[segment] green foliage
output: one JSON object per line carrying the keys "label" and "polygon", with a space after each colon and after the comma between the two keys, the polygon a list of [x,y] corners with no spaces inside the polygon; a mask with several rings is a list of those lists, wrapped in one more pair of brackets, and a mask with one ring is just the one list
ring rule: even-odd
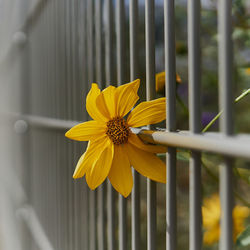
{"label": "green foliage", "polygon": [[250,226],[249,226],[237,237],[236,246],[238,247],[242,247],[249,246],[250,244]]}

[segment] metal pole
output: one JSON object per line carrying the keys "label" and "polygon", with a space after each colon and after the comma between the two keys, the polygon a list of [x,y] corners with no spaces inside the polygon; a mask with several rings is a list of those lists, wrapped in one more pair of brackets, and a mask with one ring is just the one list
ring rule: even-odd
{"label": "metal pole", "polygon": [[[102,46],[103,42],[102,35],[102,0],[96,0],[95,3],[95,36],[96,58],[96,74],[97,82],[99,86],[103,86],[104,82],[103,65],[103,61]],[[105,250],[106,244],[106,237],[105,216],[105,207],[104,194],[106,181],[98,188],[97,192],[98,192],[97,196],[98,202],[98,250]]]}
{"label": "metal pole", "polygon": [[[232,19],[231,15],[232,7],[232,1],[224,0],[220,0],[218,4],[218,37],[219,45],[218,43],[219,59],[219,100],[220,108],[223,112],[220,121],[220,129],[227,137],[233,134],[233,88],[232,77],[233,65],[233,61],[232,28]],[[224,164],[220,168],[220,197],[222,214],[221,212],[221,230],[220,243],[219,245],[221,250],[228,250],[233,249],[233,243],[232,239],[233,227],[232,215],[233,203],[233,199],[232,192],[233,194],[232,171],[233,161],[229,158],[225,158]]]}
{"label": "metal pole", "polygon": [[[138,13],[138,0],[130,0],[129,5],[129,16],[130,24],[129,22],[130,44],[130,79],[131,81],[135,80],[138,75],[138,70],[137,66],[138,62],[137,37],[137,33],[138,19],[137,21]],[[132,250],[139,250],[140,248],[140,243],[141,239],[140,234],[140,177],[138,173],[133,169],[133,180],[134,186],[132,192],[132,212],[131,216],[132,222],[132,228],[131,232],[132,236]]]}
{"label": "metal pole", "polygon": [[[82,231],[83,239],[83,249],[88,249],[89,247],[89,234],[88,227],[89,209],[88,205],[89,191],[86,181],[84,181],[82,198],[83,200],[82,204],[83,220],[82,218],[83,226],[83,233]],[[87,38],[87,32],[86,34],[87,26],[87,2],[88,1],[84,0],[82,2],[82,27],[80,27],[80,34],[83,34],[82,41],[82,54],[83,58],[87,58],[88,49]],[[82,85],[83,92],[87,93],[88,89],[88,66],[87,62],[83,59],[82,58],[81,62],[83,65],[82,69],[82,73],[83,87]],[[84,119],[87,120],[88,115],[86,111],[82,114],[84,115]]]}
{"label": "metal pole", "polygon": [[[112,25],[113,5],[112,0],[105,0],[105,59],[106,81],[106,87],[108,87],[112,82],[113,70],[112,59]],[[114,191],[110,182],[108,182],[107,195],[107,203],[108,211],[107,209],[108,215],[107,213],[108,223],[108,250],[116,250],[115,243],[115,196]]]}
{"label": "metal pole", "polygon": [[[125,57],[125,7],[124,0],[117,0],[116,3],[117,3],[116,10],[116,34],[117,42],[116,40],[117,48],[117,77],[118,85],[124,83],[124,79]],[[127,248],[127,200],[121,195],[119,195],[119,250],[126,250]]]}
{"label": "metal pole", "polygon": [[[176,127],[176,80],[175,57],[175,27],[174,16],[175,18],[174,0],[164,0],[164,27],[165,49],[165,61],[166,83],[166,95],[167,103],[166,107],[167,117],[167,131],[175,131]],[[166,250],[176,250],[177,228],[176,201],[176,148],[168,148],[167,159],[167,177],[166,194],[167,198],[166,205],[166,221],[167,225],[166,236]]]}
{"label": "metal pole", "polygon": [[[155,20],[154,10],[155,12],[154,0],[146,0],[145,3],[145,29],[146,35],[145,33],[146,47],[146,91],[147,101],[152,100],[154,97],[155,73],[155,29],[154,27],[155,23],[154,18]],[[156,183],[147,178],[147,249],[152,250],[156,250]]]}
{"label": "metal pole", "polygon": [[[200,0],[188,0],[188,44],[189,86],[189,110],[190,114],[189,123],[190,131],[194,133],[201,133],[201,76],[200,39]],[[189,209],[190,216],[189,221],[189,248],[195,250],[201,249],[202,245],[202,226],[201,203],[201,156],[200,152],[192,151],[190,161],[190,185],[189,189],[190,194]]]}
{"label": "metal pole", "polygon": [[[88,65],[88,85],[91,86],[91,85],[94,81],[94,59],[93,61],[94,55],[94,37],[93,30],[94,26],[93,22],[94,16],[94,10],[93,1],[91,0],[87,0],[87,46],[88,48],[87,53],[88,59],[87,57]],[[89,249],[92,250],[96,250],[97,244],[96,245],[97,239],[97,233],[96,226],[97,222],[96,217],[96,191],[88,191],[89,193]]]}

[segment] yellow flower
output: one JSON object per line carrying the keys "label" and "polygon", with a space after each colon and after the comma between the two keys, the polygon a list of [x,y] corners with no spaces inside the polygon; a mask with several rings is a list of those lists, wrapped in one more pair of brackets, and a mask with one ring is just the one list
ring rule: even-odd
{"label": "yellow flower", "polygon": [[249,67],[245,69],[245,72],[249,77],[250,73],[250,67]]}
{"label": "yellow flower", "polygon": [[[126,197],[130,194],[133,186],[133,181],[131,167],[132,166],[141,174],[155,181],[165,183],[166,181],[166,166],[156,155],[155,153],[166,152],[166,148],[161,146],[156,146],[145,144],[131,131],[130,127],[139,127],[160,122],[166,118],[166,105],[165,98],[161,98],[147,102],[143,102],[130,111],[139,99],[137,92],[141,81],[138,79],[130,83],[118,87],[110,86],[105,89],[101,92],[97,84],[93,83],[91,89],[86,98],[86,110],[93,119],[75,126],[68,131],[65,136],[72,139],[80,141],[89,141],[86,152],[81,156],[78,162],[72,178],[78,178],[83,177],[86,173],[86,180],[89,187],[93,190],[97,187],[108,177],[113,187],[121,194]],[[123,118],[130,112],[131,111],[126,119]]]}
{"label": "yellow flower", "polygon": [[[218,195],[216,194],[215,194],[209,198],[204,199],[204,206],[202,207],[203,225],[205,231],[203,240],[206,245],[211,245],[214,243],[219,241],[220,233],[220,219],[221,213],[220,200]],[[236,237],[244,230],[244,221],[249,215],[249,209],[250,208],[238,205],[234,207],[233,212],[233,222],[234,226],[233,237],[234,241],[236,241]]]}
{"label": "yellow flower", "polygon": [[[164,90],[165,86],[165,72],[161,72],[156,74],[155,84],[156,92],[160,92]],[[180,84],[181,83],[181,79],[179,75],[177,73],[176,76],[176,82]]]}

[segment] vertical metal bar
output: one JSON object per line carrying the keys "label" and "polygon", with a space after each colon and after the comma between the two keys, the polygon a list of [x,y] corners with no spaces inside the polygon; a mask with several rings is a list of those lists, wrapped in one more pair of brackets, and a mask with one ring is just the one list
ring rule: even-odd
{"label": "vertical metal bar", "polygon": [[[49,137],[48,141],[49,144],[48,149],[49,153],[47,158],[50,159],[48,167],[49,167],[47,175],[52,177],[52,179],[49,178],[49,189],[53,190],[50,194],[49,200],[50,208],[49,206],[50,215],[49,219],[52,226],[49,227],[54,230],[51,233],[50,233],[53,239],[52,245],[56,248],[58,248],[58,230],[55,230],[58,226],[58,220],[57,215],[58,207],[58,201],[56,198],[58,197],[57,190],[57,177],[56,179],[57,172],[56,168],[57,164],[57,141],[56,143],[57,137],[57,132],[47,136]],[[49,112],[47,114],[53,117],[58,118],[58,109],[57,105],[58,93],[56,93],[57,87],[57,66],[56,62],[57,58],[56,48],[54,46],[56,42],[57,38],[56,25],[57,17],[56,6],[55,2],[51,4],[48,21],[50,22],[50,27],[48,27],[49,33],[48,35],[51,39],[50,50],[48,50],[49,56],[48,60],[53,66],[48,71],[50,80],[49,85],[47,96],[47,100],[50,98],[51,102],[50,115]],[[54,54],[50,52],[53,50]]]}
{"label": "vertical metal bar", "polygon": [[166,249],[169,250],[176,249],[177,241],[177,222],[176,201],[176,150],[175,148],[168,148],[167,159],[166,163],[167,167],[167,175],[166,196],[167,196],[166,203],[166,220],[167,224],[166,235]]}
{"label": "vertical metal bar", "polygon": [[[167,129],[170,131],[175,131],[176,127],[176,86],[175,51],[175,24],[174,20],[175,16],[174,0],[164,0],[164,26],[165,60],[166,84],[166,95],[167,103],[166,107],[167,117]],[[167,166],[166,204],[166,221],[167,225],[166,236],[166,249],[171,250],[176,249],[177,224],[176,205],[176,148],[168,148],[167,158],[166,162]]]}
{"label": "vertical metal bar", "polygon": [[106,79],[106,86],[107,86],[112,83],[112,77],[113,71],[111,70],[112,68],[112,23],[113,7],[112,0],[105,0],[105,56],[106,54],[105,59]]}
{"label": "vertical metal bar", "polygon": [[[86,58],[86,48],[85,44],[86,34],[85,22],[86,24],[86,16],[84,15],[85,7],[85,1],[74,1],[74,10],[75,12],[72,17],[74,17],[75,23],[72,23],[72,29],[75,29],[74,42],[73,46],[74,50],[75,65],[73,65],[73,69],[75,80],[76,87],[74,91],[75,95],[74,99],[75,103],[74,111],[76,109],[76,119],[87,119],[87,111],[83,112],[82,106],[83,100],[82,95],[88,93],[88,87],[83,83],[86,83],[86,65],[87,67]],[[87,211],[84,209],[87,189],[86,184],[82,179],[74,183],[75,189],[74,193],[75,195],[75,204],[76,202],[75,211],[76,214],[74,223],[76,232],[75,230],[74,236],[76,243],[75,249],[86,249],[86,225],[86,215]],[[83,153],[83,146],[76,142],[76,149],[74,155],[78,157]],[[81,215],[79,218],[79,213]]]}
{"label": "vertical metal bar", "polygon": [[[233,119],[232,115],[233,97],[232,87],[233,87],[232,79],[233,63],[233,54],[232,36],[232,20],[231,16],[232,6],[232,1],[224,0],[220,0],[218,4],[218,37],[219,45],[218,43],[219,59],[219,100],[220,108],[223,112],[220,121],[220,131],[229,137],[233,132]],[[233,248],[232,236],[233,228],[232,214],[233,202],[232,168],[233,164],[231,159],[225,157],[225,162],[220,168],[220,196],[222,213],[221,224],[220,249],[223,250],[229,250]]]}
{"label": "vertical metal bar", "polygon": [[156,248],[156,232],[157,228],[156,217],[156,182],[152,181],[149,179],[147,179],[147,249],[151,250],[155,250]]}
{"label": "vertical metal bar", "polygon": [[189,210],[190,215],[189,220],[190,220],[189,225],[189,248],[192,249],[196,250],[201,249],[202,245],[202,226],[201,203],[201,154],[198,152],[193,151],[191,152],[190,163],[190,175],[189,173],[190,178],[189,182],[190,196],[189,206],[190,212]]}
{"label": "vertical metal bar", "polygon": [[[25,45],[22,49],[21,56],[19,56],[19,60],[17,62],[20,69],[20,73],[19,78],[21,88],[20,89],[20,113],[30,113],[31,109],[31,90],[30,63],[31,52],[30,54],[31,47],[27,45],[27,34],[23,32],[23,36],[25,40]],[[21,165],[23,173],[21,181],[23,185],[28,197],[30,198],[32,193],[32,189],[31,158],[31,132],[23,134],[22,139],[19,146],[20,150],[21,157]],[[21,224],[21,237],[20,244],[17,240],[17,245],[15,241],[9,243],[8,247],[10,248],[31,249],[32,245],[30,241],[30,236],[28,231],[26,225]],[[18,2],[17,4],[20,16],[18,19],[27,14],[29,4],[26,0],[26,2]],[[11,240],[11,235],[8,230],[10,225],[10,222],[2,236],[3,237],[8,236]],[[2,91],[3,95],[7,97],[4,91]],[[17,53],[20,53],[19,48]],[[4,241],[2,245],[4,246]]]}
{"label": "vertical metal bar", "polygon": [[138,69],[137,65],[138,61],[138,47],[137,42],[138,22],[138,0],[130,0],[129,11],[129,17],[130,23],[129,23],[130,43],[130,75],[131,81],[135,80],[136,77],[138,77]]}
{"label": "vertical metal bar", "polygon": [[[87,57],[88,65],[88,85],[90,86],[94,81],[94,60],[93,62],[94,54],[94,46],[93,29],[94,25],[93,22],[94,16],[93,7],[93,1],[91,0],[87,0],[87,17],[88,22],[87,27],[87,32],[88,38],[87,42],[88,50],[88,59]],[[97,240],[96,229],[96,191],[89,191],[89,244],[89,249],[92,250],[96,250],[97,244],[96,245]]]}
{"label": "vertical metal bar", "polygon": [[218,37],[219,45],[218,43],[219,55],[219,101],[220,107],[223,111],[220,121],[220,130],[225,134],[230,136],[233,132],[233,125],[232,108],[233,104],[232,77],[233,64],[232,63],[233,57],[232,52],[233,54],[232,36],[231,38],[232,30],[232,21],[231,17],[232,5],[232,1],[224,0],[220,0],[218,8]]}
{"label": "vertical metal bar", "polygon": [[124,83],[124,79],[125,57],[125,11],[124,0],[117,0],[116,13],[116,28],[117,48],[117,73],[118,85]]}
{"label": "vertical metal bar", "polygon": [[[201,73],[200,38],[200,0],[188,0],[188,44],[189,86],[189,109],[190,113],[189,124],[190,130],[194,133],[200,133],[201,129],[201,83]],[[189,230],[189,248],[195,250],[201,249],[202,245],[202,231],[201,208],[201,154],[198,152],[192,151],[190,161],[190,187],[189,185],[190,198],[189,205],[190,209],[189,211],[190,215]]]}
{"label": "vertical metal bar", "polygon": [[[68,181],[67,172],[67,160],[66,156],[68,151],[68,146],[65,142],[64,138],[59,135],[58,144],[61,145],[60,152],[60,160],[59,164],[62,169],[63,166],[63,170],[60,175],[64,181],[60,181],[59,186],[61,202],[60,206],[59,215],[60,215],[59,224],[61,232],[61,238],[62,244],[61,242],[62,249],[66,243],[67,245],[68,239],[68,222],[66,218],[68,218],[67,211],[68,211],[67,204],[67,185],[64,183]],[[60,67],[61,71],[59,75],[60,86],[59,91],[60,89],[60,118],[67,119],[67,105],[68,101],[67,90],[67,83],[66,76],[67,78],[66,69],[66,57],[65,53],[58,53],[59,58],[58,61],[60,63]],[[59,23],[62,24],[58,26],[58,31],[60,35],[59,51],[63,50],[64,52],[66,49],[66,32],[65,28],[66,26],[66,22],[65,18],[66,12],[65,2],[63,0],[63,3],[58,5],[60,18]]]}
{"label": "vertical metal bar", "polygon": [[201,121],[200,123],[201,115],[201,100],[200,96],[201,90],[201,75],[200,70],[201,72],[200,45],[200,0],[188,0],[188,48],[189,80],[189,101],[190,117],[189,122],[190,130],[194,133],[200,133],[201,129]]}
{"label": "vertical metal bar", "polygon": [[233,222],[232,218],[233,202],[233,190],[232,186],[233,178],[232,168],[233,164],[232,163],[232,159],[229,158],[225,158],[224,163],[224,164],[220,166],[220,191],[221,215],[221,232],[219,246],[220,246],[220,250],[228,250],[233,249]]}
{"label": "vertical metal bar", "polygon": [[[138,0],[130,0],[129,9],[129,16],[130,24],[129,22],[130,44],[130,77],[131,81],[135,80],[138,75],[138,67],[137,69],[138,61],[137,39],[138,19],[137,21],[138,13]],[[132,192],[132,215],[131,213],[132,221],[132,228],[131,232],[132,236],[132,250],[139,250],[140,246],[141,239],[140,234],[140,177],[138,173],[133,169],[133,178],[134,186]]]}
{"label": "vertical metal bar", "polygon": [[[79,25],[79,44],[80,42],[79,52],[80,56],[79,57],[79,68],[83,69],[81,71],[80,69],[81,78],[81,82],[82,86],[81,86],[83,93],[87,93],[88,91],[88,66],[87,59],[86,61],[88,51],[87,46],[87,31],[86,33],[87,27],[87,0],[83,0],[79,2],[80,6],[79,7],[79,23],[82,25]],[[88,198],[88,194],[89,190],[85,180],[82,183],[82,189],[83,187],[81,198],[81,212],[83,215],[80,222],[81,224],[81,234],[82,236],[81,241],[81,245],[82,249],[89,249],[89,236],[88,223],[89,213]],[[81,113],[81,116],[82,114],[84,120],[88,120],[88,115],[86,111]],[[82,147],[81,154],[83,149]]]}
{"label": "vertical metal bar", "polygon": [[104,182],[98,189],[98,197],[97,195],[98,201],[98,250],[105,250],[106,240],[105,241],[106,235],[105,218],[105,210],[104,193]]}
{"label": "vertical metal bar", "polygon": [[[78,79],[79,74],[79,70],[78,57],[79,53],[78,48],[78,27],[79,23],[78,18],[78,10],[79,6],[77,1],[73,1],[71,5],[71,13],[70,17],[71,21],[70,23],[71,37],[71,46],[70,46],[72,57],[71,64],[72,78],[71,76],[72,96],[72,117],[75,121],[81,117],[79,107],[81,107],[82,100],[80,100],[79,96],[80,90],[81,92],[79,77]],[[73,198],[72,208],[73,212],[73,249],[80,249],[81,231],[79,227],[79,217],[78,215],[80,211],[80,204],[81,200],[80,197],[82,189],[81,182],[72,182],[73,190],[72,194]],[[74,142],[73,147],[73,155],[77,157],[72,157],[71,170],[72,174],[74,167],[74,159],[79,160],[75,158],[79,157],[79,143]]]}
{"label": "vertical metal bar", "polygon": [[127,249],[127,202],[125,198],[121,195],[119,195],[119,250],[123,250]]}
{"label": "vertical metal bar", "polygon": [[145,29],[146,49],[146,97],[148,101],[153,99],[154,98],[155,80],[155,26],[154,28],[155,23],[154,18],[155,20],[154,10],[155,12],[155,7],[154,0],[149,0],[145,1]]}
{"label": "vertical metal bar", "polygon": [[[155,73],[155,26],[154,28],[155,22],[155,17],[154,13],[155,9],[155,5],[154,0],[146,0],[145,3],[145,28],[146,50],[146,96],[148,101],[153,99],[154,95]],[[156,250],[156,183],[147,178],[147,249],[152,250]]]}
{"label": "vertical metal bar", "polygon": [[102,84],[103,80],[103,71],[102,64],[103,60],[102,49],[102,45],[103,41],[102,36],[102,0],[96,0],[95,3],[95,37],[96,63],[96,72],[97,82],[98,84]]}
{"label": "vertical metal bar", "polygon": [[[116,36],[117,42],[116,40],[117,48],[117,75],[118,85],[124,83],[124,79],[125,57],[125,11],[124,0],[117,0],[116,3],[117,3],[116,10]],[[119,195],[119,250],[126,250],[127,248],[127,200],[121,195]]]}
{"label": "vertical metal bar", "polygon": [[90,250],[96,250],[96,245],[97,247],[96,241],[97,243],[96,230],[96,195],[96,191],[91,191],[93,190],[89,191],[89,217],[90,215],[89,222],[89,228],[90,236],[89,234],[90,242]]}
{"label": "vertical metal bar", "polygon": [[93,1],[91,0],[87,0],[87,45],[88,49],[87,51],[88,69],[88,83],[90,86],[93,82],[94,78],[94,68],[93,55],[94,57],[93,48],[94,41],[93,38]]}
{"label": "vertical metal bar", "polygon": [[[71,31],[71,15],[72,5],[68,2],[66,0],[65,4],[66,12],[66,27],[65,25],[66,31],[66,55],[65,53],[66,59],[66,94],[68,98],[67,109],[66,115],[69,120],[73,118],[72,109],[73,111],[73,89],[74,83],[72,80],[72,72],[71,67],[72,63],[71,42],[72,36]],[[74,248],[73,231],[73,213],[72,209],[73,197],[73,191],[71,179],[67,178],[67,187],[68,197],[67,195],[68,202],[67,206],[68,206],[68,215],[67,219],[69,224],[68,230],[69,236],[69,248],[72,249]],[[67,162],[68,166],[72,166],[73,144],[68,144],[66,158],[67,156]],[[72,170],[69,168],[67,168],[67,176],[70,176],[72,174]]]}
{"label": "vertical metal bar", "polygon": [[[102,39],[102,0],[96,0],[95,5],[95,32],[96,36],[95,36],[96,58],[96,74],[97,82],[101,87],[103,84],[103,69],[102,64],[103,66],[102,44],[103,40]],[[105,181],[98,189],[97,200],[98,198],[98,250],[105,250],[106,240],[105,214],[105,206],[104,197]]]}
{"label": "vertical metal bar", "polygon": [[[61,236],[61,232],[62,232],[60,227],[61,219],[60,220],[61,214],[61,198],[60,200],[61,192],[60,186],[61,176],[59,179],[59,174],[62,166],[60,164],[60,152],[61,154],[63,148],[60,144],[60,134],[56,132],[56,140],[55,144],[56,152],[54,158],[55,156],[55,167],[56,165],[55,174],[55,183],[56,197],[55,202],[56,200],[56,206],[55,208],[57,212],[56,215],[57,220],[56,227],[57,229],[58,227],[57,234],[57,239],[58,245],[57,243],[56,247],[61,249],[62,248],[61,241],[62,243]],[[55,105],[57,110],[56,113],[56,118],[60,118],[62,106],[60,104],[62,95],[61,93],[62,91],[60,77],[58,73],[60,69],[60,64],[56,62],[55,69],[55,74],[56,78],[55,83],[56,83],[57,95],[55,99],[56,103]],[[57,46],[54,47],[55,51],[55,61],[58,62],[60,57],[59,55],[60,47],[61,46],[56,43],[59,41],[61,33],[59,27],[58,29],[58,25],[60,22],[60,17],[59,13],[60,9],[58,5],[58,2],[55,2],[55,28],[54,26],[55,32],[55,45],[57,45]]]}
{"label": "vertical metal bar", "polygon": [[107,192],[108,200],[108,215],[107,213],[108,221],[108,250],[113,250],[117,249],[115,247],[115,200],[114,191],[112,186],[111,183],[108,183],[108,188]]}
{"label": "vertical metal bar", "polygon": [[[112,23],[113,7],[112,0],[105,0],[105,59],[106,81],[106,86],[110,85],[112,81],[113,70],[112,69]],[[115,202],[114,191],[110,182],[108,182],[107,194],[108,210],[108,215],[107,213],[108,221],[108,249],[111,250],[115,250]]]}

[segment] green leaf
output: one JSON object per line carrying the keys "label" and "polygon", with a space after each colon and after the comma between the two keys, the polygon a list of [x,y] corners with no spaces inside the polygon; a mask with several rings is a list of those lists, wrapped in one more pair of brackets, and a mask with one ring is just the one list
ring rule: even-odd
{"label": "green leaf", "polygon": [[177,158],[178,160],[188,162],[189,160],[189,154],[185,152],[177,152]]}
{"label": "green leaf", "polygon": [[[177,152],[177,159],[181,161],[188,162],[189,162],[189,153],[187,152],[181,151],[183,152]],[[166,158],[166,153],[160,153],[156,155],[163,160],[167,159]]]}
{"label": "green leaf", "polygon": [[250,245],[250,225],[239,235],[238,236],[236,241],[236,245],[239,247],[246,246]]}

